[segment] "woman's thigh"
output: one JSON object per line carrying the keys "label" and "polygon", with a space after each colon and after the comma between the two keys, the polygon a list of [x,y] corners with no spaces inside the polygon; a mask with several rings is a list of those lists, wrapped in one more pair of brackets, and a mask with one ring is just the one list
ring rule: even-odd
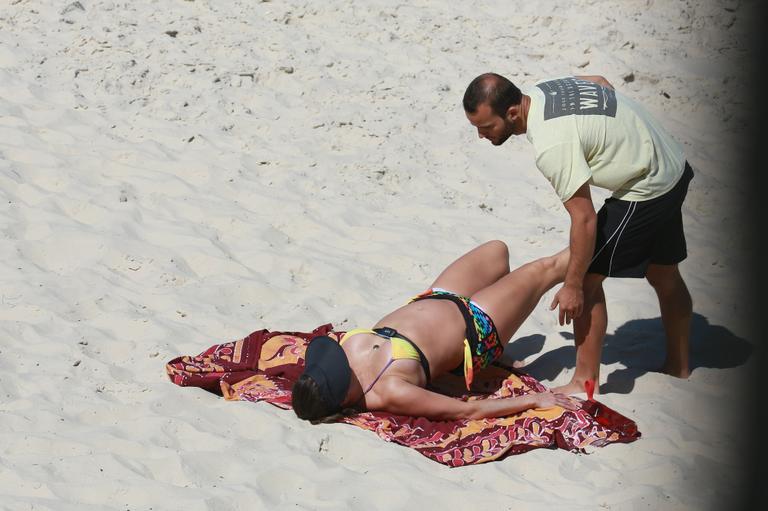
{"label": "woman's thigh", "polygon": [[510,273],[491,285],[479,291],[471,296],[472,300],[485,310],[493,320],[502,342],[508,342],[514,333],[531,313],[546,292],[562,279],[562,270],[553,264],[552,259],[541,259],[524,265]]}

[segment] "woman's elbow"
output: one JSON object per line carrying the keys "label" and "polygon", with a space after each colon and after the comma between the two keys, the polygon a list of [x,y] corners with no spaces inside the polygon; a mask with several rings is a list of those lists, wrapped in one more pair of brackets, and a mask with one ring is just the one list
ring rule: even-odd
{"label": "woman's elbow", "polygon": [[467,401],[462,403],[465,405],[461,411],[462,419],[475,420],[483,419],[488,417],[483,407],[481,401],[473,400],[475,401]]}

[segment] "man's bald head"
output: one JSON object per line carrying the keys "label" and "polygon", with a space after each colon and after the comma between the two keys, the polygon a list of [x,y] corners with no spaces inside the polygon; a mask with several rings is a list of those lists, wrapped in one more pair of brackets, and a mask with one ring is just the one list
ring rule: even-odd
{"label": "man's bald head", "polygon": [[495,114],[503,118],[508,110],[510,106],[517,105],[521,103],[522,93],[510,80],[496,73],[484,73],[475,78],[469,85],[466,90],[463,100],[463,106],[466,113],[472,114],[476,113],[479,105],[487,103]]}

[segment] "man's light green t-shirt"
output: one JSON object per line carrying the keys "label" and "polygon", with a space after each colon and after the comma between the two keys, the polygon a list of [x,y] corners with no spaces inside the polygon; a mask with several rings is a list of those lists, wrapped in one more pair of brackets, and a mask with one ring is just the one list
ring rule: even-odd
{"label": "man's light green t-shirt", "polygon": [[565,202],[585,183],[613,191],[613,197],[629,201],[645,201],[662,195],[674,186],[683,173],[685,160],[682,148],[639,104],[613,90],[588,81],[567,77],[539,82],[526,93],[531,99],[527,123],[527,137],[534,147],[537,167],[551,183],[561,200]]}

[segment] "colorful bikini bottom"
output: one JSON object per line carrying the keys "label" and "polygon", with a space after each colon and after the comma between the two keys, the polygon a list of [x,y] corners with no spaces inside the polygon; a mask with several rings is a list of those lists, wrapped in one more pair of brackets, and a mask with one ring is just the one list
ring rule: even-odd
{"label": "colorful bikini bottom", "polygon": [[470,299],[440,288],[431,288],[411,299],[410,302],[426,299],[444,299],[452,301],[457,305],[465,320],[466,326],[466,336],[464,342],[464,361],[455,371],[462,370],[467,388],[469,390],[473,379],[474,371],[484,368],[500,358],[503,352],[503,345],[499,337],[495,326],[489,315],[478,305]]}

